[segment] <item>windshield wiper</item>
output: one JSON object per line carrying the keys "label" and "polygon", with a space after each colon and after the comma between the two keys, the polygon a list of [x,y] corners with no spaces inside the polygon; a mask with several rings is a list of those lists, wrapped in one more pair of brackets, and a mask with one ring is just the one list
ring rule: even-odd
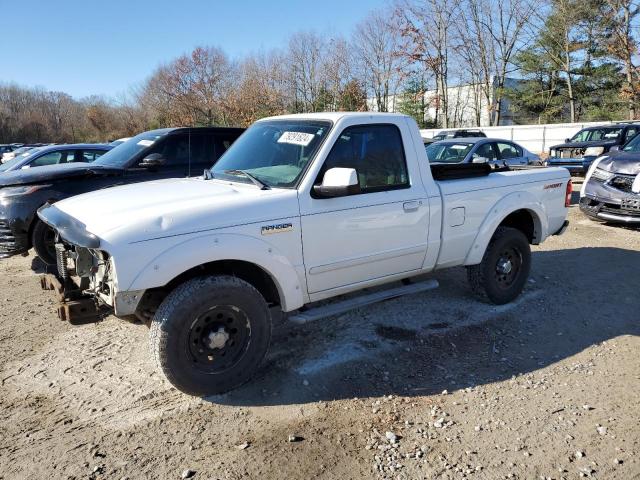
{"label": "windshield wiper", "polygon": [[268,190],[272,188],[260,180],[252,174],[244,170],[234,169],[226,170],[222,173],[234,175],[242,174],[248,178],[257,186],[262,190]]}

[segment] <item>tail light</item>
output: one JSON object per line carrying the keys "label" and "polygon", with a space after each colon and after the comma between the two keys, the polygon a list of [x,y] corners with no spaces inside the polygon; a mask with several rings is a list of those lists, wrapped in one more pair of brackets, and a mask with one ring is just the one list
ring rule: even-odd
{"label": "tail light", "polygon": [[567,183],[566,190],[565,203],[565,207],[569,207],[571,204],[572,193],[573,191],[572,181],[570,178]]}

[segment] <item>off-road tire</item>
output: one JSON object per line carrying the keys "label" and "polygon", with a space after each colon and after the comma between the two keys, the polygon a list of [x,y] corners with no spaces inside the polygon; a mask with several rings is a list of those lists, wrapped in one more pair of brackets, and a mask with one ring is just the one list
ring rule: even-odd
{"label": "off-road tire", "polygon": [[54,243],[55,241],[53,237],[54,234],[53,229],[43,222],[38,219],[36,219],[31,236],[32,245],[36,254],[40,259],[44,263],[49,267],[55,267],[57,262],[54,251]]}
{"label": "off-road tire", "polygon": [[[203,396],[223,393],[239,387],[251,378],[259,366],[268,350],[271,337],[271,316],[266,302],[262,295],[249,283],[233,276],[219,275],[196,278],[185,282],[173,290],[164,300],[156,312],[151,324],[149,335],[149,345],[151,354],[157,368],[171,384],[181,391],[190,395]],[[246,349],[233,355],[240,355],[237,362],[224,371],[212,373],[200,370],[212,367],[191,351],[195,325],[200,325],[202,317],[217,309],[231,307],[241,316],[240,324],[249,332],[248,341],[242,341]],[[223,352],[222,348],[212,356],[218,357],[218,352]]]}
{"label": "off-road tire", "polygon": [[[494,234],[485,252],[481,263],[467,268],[467,278],[472,290],[480,297],[493,303],[499,305],[508,303],[515,299],[522,291],[529,275],[531,263],[531,251],[527,237],[519,230],[508,227],[499,227]],[[519,262],[517,274],[508,285],[502,284],[498,281],[497,264],[505,250],[511,250],[516,252]]]}

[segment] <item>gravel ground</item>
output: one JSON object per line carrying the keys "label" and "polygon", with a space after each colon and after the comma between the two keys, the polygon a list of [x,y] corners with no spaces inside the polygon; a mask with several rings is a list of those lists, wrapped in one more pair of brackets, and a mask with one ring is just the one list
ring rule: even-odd
{"label": "gravel ground", "polygon": [[204,399],[186,397],[173,389],[153,371],[146,349],[147,328],[110,318],[96,325],[74,327],[56,319],[52,293],[39,290],[32,256],[0,261],[0,478],[150,478],[241,479],[317,478],[322,479],[381,478],[573,479],[582,477],[627,479],[640,478],[640,319],[640,230],[601,225],[588,220],[573,206],[567,233],[534,248],[532,276],[523,295],[513,304],[497,307],[473,299],[462,268],[432,274],[441,284],[437,290],[389,301],[309,325],[293,326],[285,323],[277,326],[272,349],[256,380],[227,395]]}

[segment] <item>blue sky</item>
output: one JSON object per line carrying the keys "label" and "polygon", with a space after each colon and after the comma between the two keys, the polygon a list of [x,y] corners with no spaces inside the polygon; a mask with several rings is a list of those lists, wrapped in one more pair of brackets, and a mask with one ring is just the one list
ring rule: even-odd
{"label": "blue sky", "polygon": [[246,54],[284,46],[290,33],[311,29],[318,33],[349,35],[353,27],[373,9],[388,5],[388,0],[325,0],[318,2],[286,0],[209,0],[101,0],[0,0],[0,12],[2,19],[2,36],[0,40],[0,82],[42,87],[66,92],[76,97],[92,94],[116,95],[141,82],[159,65],[199,45],[219,46],[232,58],[239,58]]}

